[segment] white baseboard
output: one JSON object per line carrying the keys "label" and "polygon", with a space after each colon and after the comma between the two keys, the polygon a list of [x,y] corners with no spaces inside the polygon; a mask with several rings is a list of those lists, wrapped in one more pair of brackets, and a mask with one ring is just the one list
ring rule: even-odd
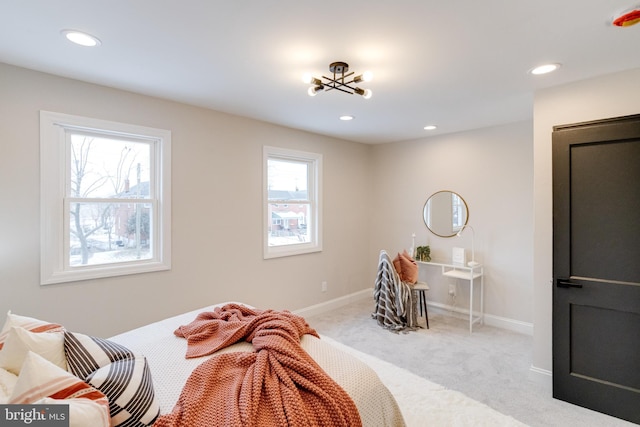
{"label": "white baseboard", "polygon": [[487,314],[485,312],[484,319],[485,324],[505,329],[524,334],[531,336],[533,336],[533,324],[516,320],[493,315]]}
{"label": "white baseboard", "polygon": [[[484,313],[484,323],[488,325],[532,336],[533,334],[533,324],[490,314]],[[439,314],[447,315],[462,319],[468,320],[469,312],[468,310],[453,306],[435,302],[427,302],[428,307]],[[478,313],[474,312],[474,316]]]}
{"label": "white baseboard", "polygon": [[[373,298],[373,290],[369,288],[341,297],[294,311],[295,313],[304,317],[321,314],[341,307],[364,298]],[[503,317],[488,314],[484,314],[484,323],[488,325],[532,336],[533,334],[533,324]],[[429,309],[440,314],[447,315],[463,319],[468,319],[468,310],[440,303],[432,302],[428,302]]]}
{"label": "white baseboard", "polygon": [[552,372],[548,370],[536,367],[531,365],[529,372],[529,379],[539,384],[541,384],[548,388],[550,394],[552,394],[553,388],[553,381]]}
{"label": "white baseboard", "polygon": [[294,310],[294,313],[304,317],[318,315],[341,307],[362,299],[369,297],[373,300],[373,289],[364,289],[364,290],[321,303],[308,307],[297,310]]}
{"label": "white baseboard", "polygon": [[428,301],[427,304],[429,309],[433,313],[455,317],[461,319],[468,319],[468,311],[460,308],[440,303]]}

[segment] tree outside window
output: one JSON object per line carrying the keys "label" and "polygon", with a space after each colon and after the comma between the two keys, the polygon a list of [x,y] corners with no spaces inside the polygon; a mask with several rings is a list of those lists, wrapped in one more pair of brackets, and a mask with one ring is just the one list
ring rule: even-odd
{"label": "tree outside window", "polygon": [[93,264],[104,264],[150,258],[150,206],[149,202],[150,166],[150,146],[146,143],[116,139],[90,136],[72,133],[69,154],[70,175],[69,190],[69,266]]}
{"label": "tree outside window", "polygon": [[42,209],[41,284],[47,284],[170,269],[170,177],[171,135],[169,131],[82,117],[41,111],[41,205]]}

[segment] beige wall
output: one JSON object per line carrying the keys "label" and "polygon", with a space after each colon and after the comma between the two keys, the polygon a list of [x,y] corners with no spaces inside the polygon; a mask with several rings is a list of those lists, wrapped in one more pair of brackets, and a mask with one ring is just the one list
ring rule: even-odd
{"label": "beige wall", "polygon": [[[534,325],[534,368],[551,370],[551,129],[553,125],[636,113],[640,112],[640,69],[548,90],[536,94],[534,122],[524,122],[407,142],[370,146],[324,137],[199,108],[71,80],[0,64],[0,296],[0,314],[10,310],[63,323],[71,329],[105,337],[183,311],[226,300],[237,300],[264,307],[298,309],[371,288],[379,249],[395,252],[411,245],[411,233],[416,233],[416,244],[430,244],[435,257],[448,257],[452,246],[470,247],[470,236],[446,239],[429,234],[422,221],[422,209],[428,195],[446,188],[460,193],[470,206],[469,222],[475,229],[476,258],[488,266],[485,309],[491,320]],[[167,129],[173,132],[173,267],[171,271],[41,287],[39,281],[39,141],[38,113],[41,109]],[[261,226],[262,145],[278,146],[322,153],[324,157],[324,252],[264,261],[262,257]],[[429,299],[438,304],[450,304],[445,287],[432,286]],[[460,284],[456,306],[464,307],[468,297]],[[443,278],[423,271],[421,278],[437,284]],[[330,291],[320,293],[320,283],[327,280]]]}
{"label": "beige wall", "polygon": [[[475,230],[475,259],[485,264],[485,309],[490,323],[530,333],[533,319],[532,294],[532,178],[532,123],[528,121],[406,142],[374,146],[372,184],[375,190],[371,212],[372,226],[370,259],[376,261],[380,249],[384,249],[392,255],[412,245],[412,233],[416,233],[416,246],[430,244],[433,259],[451,260],[451,249],[456,246],[467,248],[467,258],[471,259],[471,231],[464,231],[460,237],[443,238],[430,233],[425,226],[422,215],[424,204],[429,196],[439,190],[450,190],[459,193],[465,200],[469,209],[469,223]],[[420,274],[431,286],[428,298],[433,303],[451,306],[453,302],[448,295],[448,283],[456,284],[458,292],[454,308],[466,309],[469,299],[468,282],[442,278],[438,268],[422,268]]]}
{"label": "beige wall", "polygon": [[[107,336],[178,313],[229,300],[241,301],[261,307],[295,310],[371,287],[371,272],[366,271],[369,242],[366,208],[370,204],[371,146],[329,138],[203,109],[0,64],[0,296],[0,313],[13,312],[59,322],[71,330],[102,336]],[[172,130],[172,225],[173,251],[171,271],[47,286],[39,286],[39,109]],[[320,153],[324,155],[324,252],[269,260],[262,260],[262,145],[291,148]],[[328,292],[321,293],[321,281],[328,281]]]}
{"label": "beige wall", "polygon": [[534,201],[535,205],[534,234],[534,301],[535,307],[534,330],[533,367],[536,371],[551,373],[552,367],[552,216],[552,200],[551,139],[553,126],[622,116],[640,113],[640,68],[628,71],[604,76],[541,91],[536,94],[534,104]]}

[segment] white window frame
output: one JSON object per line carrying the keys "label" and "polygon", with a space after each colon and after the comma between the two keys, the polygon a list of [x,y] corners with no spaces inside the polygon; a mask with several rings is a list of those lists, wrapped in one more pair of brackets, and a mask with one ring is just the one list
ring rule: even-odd
{"label": "white window frame", "polygon": [[[269,146],[263,146],[263,258],[267,259],[304,254],[322,251],[322,155],[320,154]],[[309,242],[303,242],[298,244],[277,246],[269,246],[269,229],[271,221],[269,214],[269,203],[286,203],[282,201],[269,201],[268,192],[268,159],[273,159],[304,162],[308,164],[307,195],[310,202],[311,221],[307,222],[307,230],[309,237]]]}
{"label": "white window frame", "polygon": [[[41,246],[41,285],[60,283],[149,272],[171,269],[171,131],[59,113],[40,110]],[[153,175],[151,179],[155,184],[155,190],[147,202],[155,205],[155,217],[152,221],[152,255],[150,259],[109,264],[91,265],[68,267],[68,257],[69,249],[68,228],[64,226],[68,220],[64,209],[67,190],[68,173],[70,169],[67,145],[67,135],[69,131],[85,132],[111,138],[131,138],[144,141],[150,144]]]}

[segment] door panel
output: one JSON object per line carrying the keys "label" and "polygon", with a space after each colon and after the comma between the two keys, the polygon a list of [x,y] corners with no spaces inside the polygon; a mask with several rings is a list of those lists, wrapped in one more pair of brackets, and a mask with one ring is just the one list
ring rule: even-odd
{"label": "door panel", "polygon": [[554,234],[553,259],[554,280],[553,299],[553,369],[554,397],[640,424],[640,115],[580,124],[555,127],[553,135],[553,230]]}
{"label": "door panel", "polygon": [[[571,171],[570,177],[571,181],[570,193],[571,201],[571,275],[594,278],[631,282],[640,278],[640,263],[637,257],[637,250],[622,251],[617,249],[624,247],[632,248],[640,243],[637,238],[640,234],[640,192],[636,184],[640,181],[640,167],[631,163],[640,159],[640,145],[637,141],[607,142],[572,146],[570,151]],[[620,189],[631,189],[621,195]]]}
{"label": "door panel", "polygon": [[[607,308],[576,304],[571,304],[570,324],[572,325],[571,344],[572,349],[583,349],[587,351],[572,351],[570,357],[570,370],[572,374],[599,381],[640,390],[640,372],[637,368],[636,356],[630,358],[631,354],[640,355],[640,341],[637,336],[640,329],[640,315],[634,313]],[[630,344],[630,349],[617,344],[625,342]],[[600,347],[608,350],[604,352],[591,350]]]}

